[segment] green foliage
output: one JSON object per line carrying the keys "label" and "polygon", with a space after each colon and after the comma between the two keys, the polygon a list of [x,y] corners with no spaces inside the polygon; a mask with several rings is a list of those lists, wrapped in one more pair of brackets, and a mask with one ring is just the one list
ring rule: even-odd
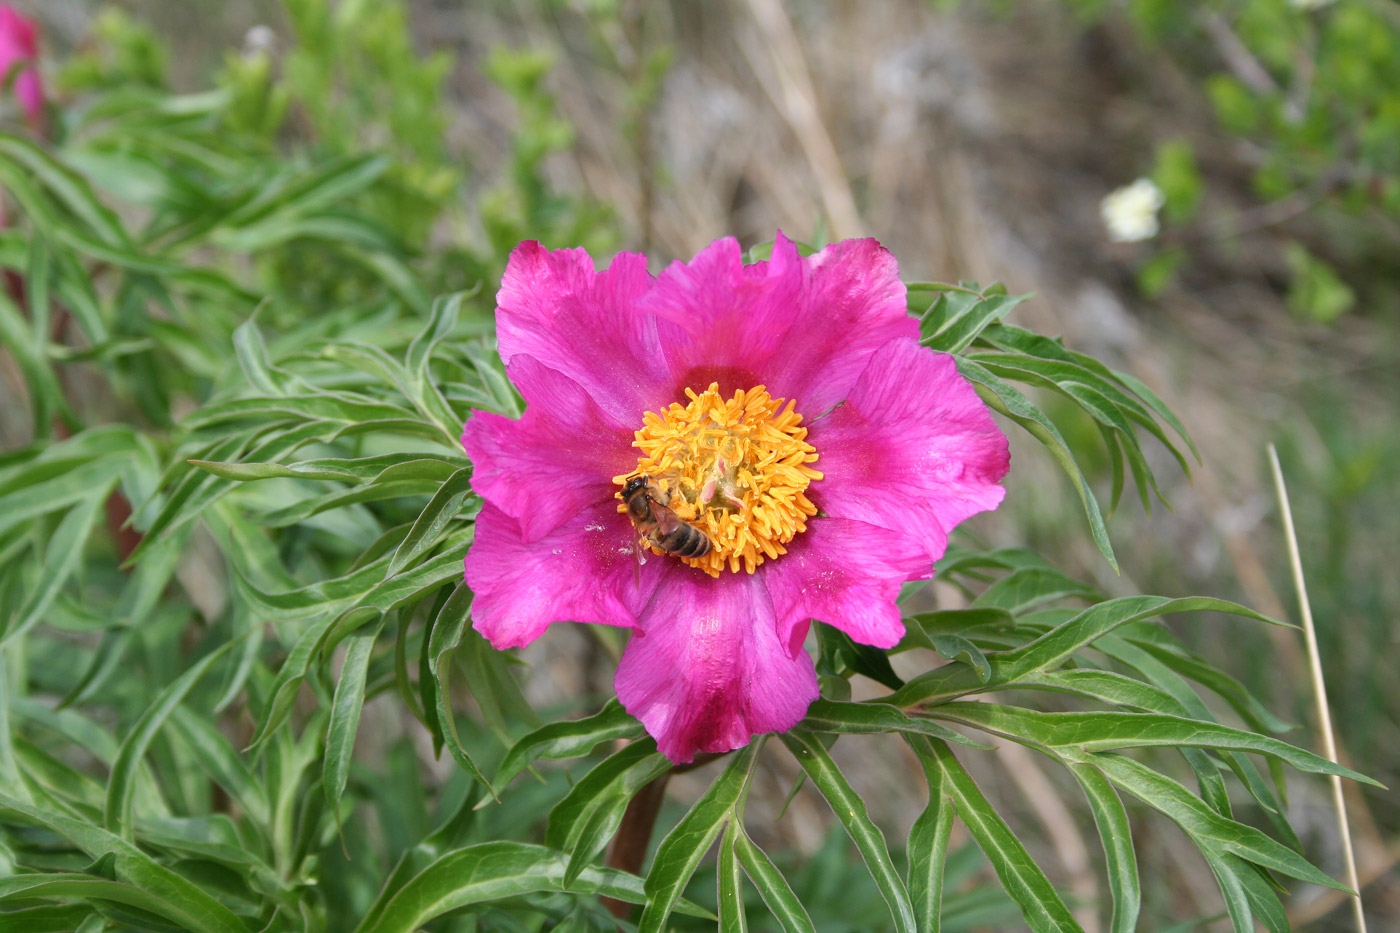
{"label": "green foliage", "polygon": [[[1389,258],[1400,245],[1400,41],[1400,19],[1391,3],[1330,2],[1311,9],[1287,0],[1246,0],[1204,5],[1142,0],[1065,0],[1088,23],[1114,17],[1128,21],[1145,46],[1173,61],[1176,79],[1197,86],[1231,145],[1213,153],[1215,179],[1202,177],[1192,142],[1179,138],[1156,141],[1154,157],[1139,166],[1164,191],[1164,249],[1138,270],[1143,294],[1156,298],[1177,268],[1193,260],[1207,266],[1213,253],[1234,248],[1233,240],[1282,228],[1278,237],[1263,236],[1288,267],[1287,302],[1292,313],[1328,324],[1358,303],[1370,312],[1393,307],[1397,280]],[[1235,178],[1247,178],[1256,204],[1241,209],[1216,206],[1206,193],[1228,194]],[[1306,252],[1289,238],[1306,219],[1328,228],[1328,237]]]}
{"label": "green foliage", "polygon": [[[1367,779],[1266,734],[1285,728],[1250,693],[1170,634],[1163,615],[1207,613],[1227,626],[1268,620],[1242,606],[1209,598],[1109,597],[1030,552],[953,545],[936,570],[968,603],[963,609],[929,609],[915,585],[905,597],[907,638],[887,653],[818,626],[823,698],[792,733],[730,753],[662,832],[644,877],[602,864],[633,800],[672,767],[618,703],[585,696],[544,707],[520,685],[516,658],[493,650],[471,629],[471,593],[460,580],[478,506],[458,436],[466,411],[522,412],[493,347],[490,290],[506,248],[525,235],[604,250],[615,236],[601,207],[552,189],[543,161],[571,139],[550,98],[543,57],[497,50],[486,67],[521,113],[506,176],[479,205],[484,231],[474,239],[452,218],[460,178],[441,142],[444,59],[414,56],[399,5],[289,0],[290,50],[227,58],[213,91],[183,96],[163,90],[163,51],[147,31],[121,15],[101,19],[94,44],[65,68],[68,99],[53,141],[0,134],[0,181],[15,209],[0,236],[0,266],[25,286],[0,302],[0,336],[22,379],[33,441],[0,457],[0,906],[29,929],[253,931],[614,930],[598,895],[639,906],[638,930],[760,928],[889,930],[972,929],[1024,920],[1039,930],[1079,928],[1053,878],[964,762],[1000,758],[986,738],[1023,744],[1066,772],[1086,798],[1102,840],[1115,931],[1135,927],[1142,895],[1129,821],[1154,810],[1181,827],[1216,874],[1235,929],[1278,924],[1280,878],[1336,886],[1306,860],[1282,807],[1284,769]],[[1106,519],[1082,466],[1094,451],[1016,385],[1053,393],[1093,421],[1112,467],[1110,514],[1131,472],[1145,508],[1158,493],[1144,433],[1186,468],[1195,450],[1178,420],[1140,381],[1005,320],[1021,300],[994,286],[910,283],[926,345],[952,353],[987,403],[1038,440],[1072,480],[1099,550],[1114,563]],[[811,860],[759,847],[745,819],[759,767],[789,757],[840,827]],[[878,743],[919,760],[930,800],[904,840],[878,824],[832,747]],[[872,700],[850,701],[857,673],[883,687]],[[918,664],[917,676],[897,674],[891,654]],[[439,246],[429,235],[442,224],[461,236]],[[953,846],[955,823],[972,841]]]}
{"label": "green foliage", "polygon": [[1288,292],[1288,309],[1298,316],[1327,325],[1354,307],[1356,300],[1355,293],[1326,262],[1314,256],[1298,243],[1289,242],[1285,255],[1293,277]]}
{"label": "green foliage", "polygon": [[1199,172],[1191,145],[1183,140],[1175,140],[1158,145],[1155,164],[1151,177],[1164,194],[1163,215],[1168,222],[1178,224],[1187,222],[1195,215],[1204,191],[1204,184]]}

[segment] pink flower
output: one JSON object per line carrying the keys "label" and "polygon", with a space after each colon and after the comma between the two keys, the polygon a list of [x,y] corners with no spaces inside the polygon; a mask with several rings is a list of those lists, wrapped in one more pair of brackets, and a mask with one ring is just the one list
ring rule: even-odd
{"label": "pink flower", "polygon": [[30,62],[14,73],[13,91],[31,126],[37,128],[42,124],[44,97],[38,73],[33,63],[38,60],[37,31],[34,23],[19,14],[8,4],[0,4],[0,80],[7,80],[18,62]]}
{"label": "pink flower", "polygon": [[[474,625],[497,649],[527,645],[560,619],[632,628],[615,680],[618,697],[675,763],[744,746],[753,735],[792,728],[819,693],[813,663],[802,644],[814,617],[868,645],[891,648],[905,631],[895,601],[902,582],[928,577],[956,523],[999,504],[1009,459],[1007,441],[951,357],[922,348],[893,256],[872,239],[843,241],[805,258],[779,233],[770,261],[744,266],[737,241],[727,237],[653,278],[642,255],[623,252],[601,273],[583,249],[550,250],[526,241],[513,252],[497,299],[498,349],[527,404],[520,421],[475,411],[464,428],[463,444],[474,465],[473,487],[484,501],[465,575],[475,594]],[[639,536],[620,497],[623,486],[636,475],[655,481],[659,511],[705,531],[712,549],[700,558],[678,557],[651,546],[638,569],[633,548]]]}

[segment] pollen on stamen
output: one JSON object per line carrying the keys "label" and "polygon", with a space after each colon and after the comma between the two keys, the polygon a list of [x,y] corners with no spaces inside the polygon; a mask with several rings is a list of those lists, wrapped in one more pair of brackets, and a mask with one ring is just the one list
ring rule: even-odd
{"label": "pollen on stamen", "polygon": [[[811,482],[821,479],[823,474],[809,465],[819,459],[814,447],[806,442],[807,432],[793,400],[773,399],[763,385],[736,391],[731,399],[722,397],[715,382],[703,392],[685,389],[687,404],[675,403],[660,413],[646,412],[633,443],[641,451],[635,471],[612,479],[619,487],[638,474],[650,475],[669,497],[668,508],[709,535],[712,549],[702,558],[677,558],[717,578],[722,570],[754,572],[763,561],[780,558],[793,537],[806,529],[806,521],[818,511],[805,494]],[[626,512],[626,504],[619,502],[618,512]]]}

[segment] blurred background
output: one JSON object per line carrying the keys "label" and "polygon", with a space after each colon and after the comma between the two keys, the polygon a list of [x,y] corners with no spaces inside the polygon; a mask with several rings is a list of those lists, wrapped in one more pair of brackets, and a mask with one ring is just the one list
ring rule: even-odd
{"label": "blurred background", "polygon": [[[247,119],[273,136],[294,137],[312,121],[328,146],[392,147],[406,154],[401,203],[405,241],[419,249],[475,243],[439,272],[442,287],[494,286],[500,258],[516,241],[548,231],[549,245],[647,251],[657,269],[725,234],[751,246],[782,231],[809,242],[873,235],[896,253],[906,279],[1003,281],[1011,292],[1036,292],[1016,318],[1143,380],[1180,414],[1201,452],[1187,481],[1160,449],[1168,510],[1123,498],[1109,525],[1123,571],[1116,576],[1092,546],[1074,489],[1036,445],[1015,446],[1007,505],[971,526],[987,543],[1037,547],[1112,595],[1205,593],[1239,600],[1279,619],[1298,620],[1264,446],[1278,444],[1289,486],[1343,761],[1394,787],[1400,780],[1400,621],[1400,6],[1388,0],[1175,2],[1160,0],[999,0],[993,3],[572,0],[488,2],[342,0],[325,24],[309,0],[141,0],[105,5],[85,0],[21,0],[16,7],[41,22],[45,51],[63,57],[102,47],[59,77],[58,90],[134,75],[190,92],[218,83],[248,97]],[[1099,883],[1086,813],[1065,809],[1078,795],[1027,758],[1003,772],[979,774],[1058,883],[1091,900]],[[1199,621],[1176,632],[1300,726],[1288,739],[1319,751],[1299,632]],[[1348,786],[1352,823],[1374,928],[1400,925],[1400,806],[1392,793]],[[1213,877],[1173,827],[1154,819],[1143,826],[1145,921],[1166,911],[1207,916],[1221,909]],[[561,626],[526,656],[536,664],[532,700],[607,686],[607,662],[589,641]],[[924,801],[895,767],[857,764],[863,746],[845,741],[837,748],[868,801],[887,801],[877,818],[902,835]],[[1322,781],[1292,781],[1291,816],[1327,871],[1341,873],[1327,793]],[[811,818],[783,821],[784,841],[820,862],[848,857],[815,797],[796,797]],[[1295,928],[1350,929],[1339,896],[1311,888],[1289,902]],[[1116,226],[1111,193],[1145,177],[1153,183],[1133,230]],[[24,412],[0,410],[0,441],[25,438]],[[336,93],[380,119],[336,123]],[[777,766],[765,779],[777,813],[793,777]],[[402,14],[413,39],[403,47],[391,25]],[[334,94],[307,89],[315,80],[338,81]],[[339,74],[318,78],[315,64],[331,62]],[[672,798],[688,800],[684,779],[675,780]],[[1111,484],[1106,456],[1094,485]]]}

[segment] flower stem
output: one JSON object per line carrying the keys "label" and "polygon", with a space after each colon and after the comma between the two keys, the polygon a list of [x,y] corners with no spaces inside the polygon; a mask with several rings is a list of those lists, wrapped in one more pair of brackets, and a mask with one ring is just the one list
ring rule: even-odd
{"label": "flower stem", "polygon": [[[639,875],[642,867],[671,772],[666,772],[647,784],[632,798],[625,812],[608,859],[608,866]],[[634,905],[604,896],[601,901],[612,914],[622,920],[628,920]]]}
{"label": "flower stem", "polygon": [[[675,766],[643,787],[630,801],[613,842],[607,865],[636,875],[640,874],[664,797],[666,785],[671,775],[689,771],[726,756],[728,753],[699,753],[692,762]],[[632,904],[607,897],[600,897],[600,901],[615,916],[623,920],[629,919],[633,908]]]}

